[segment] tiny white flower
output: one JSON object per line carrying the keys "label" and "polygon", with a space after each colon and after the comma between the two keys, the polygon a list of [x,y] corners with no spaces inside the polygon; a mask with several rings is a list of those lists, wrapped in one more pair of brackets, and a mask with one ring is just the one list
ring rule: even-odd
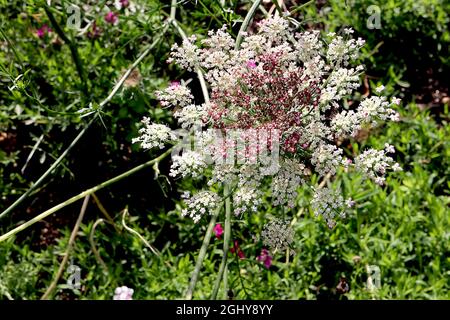
{"label": "tiny white flower", "polygon": [[385,86],[381,85],[379,86],[374,90],[378,93],[381,93],[385,88]]}
{"label": "tiny white flower", "polygon": [[391,101],[392,101],[392,103],[396,105],[400,105],[401,99],[399,98],[393,97]]}
{"label": "tiny white flower", "polygon": [[348,198],[345,202],[345,203],[348,208],[352,208],[355,204],[355,201],[352,200],[352,198]]}
{"label": "tiny white flower", "polygon": [[391,153],[395,153],[395,149],[394,146],[390,145],[387,143],[385,143],[385,148],[386,152]]}

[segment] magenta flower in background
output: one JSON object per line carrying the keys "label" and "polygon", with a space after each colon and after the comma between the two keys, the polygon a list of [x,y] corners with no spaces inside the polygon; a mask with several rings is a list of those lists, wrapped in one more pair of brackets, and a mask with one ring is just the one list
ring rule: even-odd
{"label": "magenta flower in background", "polygon": [[216,224],[214,228],[213,229],[214,232],[217,239],[220,239],[222,234],[223,234],[223,230],[221,224]]}
{"label": "magenta flower in background", "polygon": [[236,240],[234,241],[234,245],[230,250],[230,252],[234,254],[235,252],[240,259],[244,259],[245,257],[245,256],[239,245],[238,241]]}
{"label": "magenta flower in background", "polygon": [[94,21],[91,27],[91,30],[87,32],[87,37],[93,39],[98,38],[100,36],[101,30],[96,24],[96,22]]}
{"label": "magenta flower in background", "polygon": [[38,38],[42,38],[46,35],[52,31],[45,23],[41,28],[37,29],[36,34]]}
{"label": "magenta flower in background", "polygon": [[127,0],[120,0],[121,7],[123,8],[127,8],[129,5],[129,1]]}
{"label": "magenta flower in background", "polygon": [[269,269],[272,264],[272,256],[270,256],[269,251],[266,249],[262,249],[260,256],[257,257],[257,260],[264,263],[264,266]]}
{"label": "magenta flower in background", "polygon": [[108,23],[112,24],[116,24],[118,20],[118,15],[115,13],[111,11],[109,12],[105,15],[105,21]]}

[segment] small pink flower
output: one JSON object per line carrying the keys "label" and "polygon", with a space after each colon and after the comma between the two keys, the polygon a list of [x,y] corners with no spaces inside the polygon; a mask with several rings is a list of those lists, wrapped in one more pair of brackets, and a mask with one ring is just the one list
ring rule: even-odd
{"label": "small pink flower", "polygon": [[247,67],[252,69],[255,68],[256,68],[256,64],[254,60],[251,60],[247,61]]}
{"label": "small pink flower", "polygon": [[265,267],[268,269],[272,264],[272,256],[270,256],[268,250],[266,249],[262,249],[260,256],[257,257],[257,260],[263,262]]}
{"label": "small pink flower", "polygon": [[127,8],[129,5],[129,1],[127,0],[120,0],[121,7],[123,8]]}
{"label": "small pink flower", "polygon": [[175,88],[181,85],[179,81],[173,81],[171,82],[169,87],[174,88]]}
{"label": "small pink flower", "polygon": [[105,15],[105,20],[107,23],[116,24],[118,20],[118,15],[115,13],[111,11],[109,12]]}
{"label": "small pink flower", "polygon": [[221,224],[216,224],[213,230],[217,239],[220,239],[222,234],[223,234],[223,228],[222,230]]}
{"label": "small pink flower", "polygon": [[36,30],[36,34],[38,38],[43,38],[44,36],[52,31],[45,23],[42,27]]}

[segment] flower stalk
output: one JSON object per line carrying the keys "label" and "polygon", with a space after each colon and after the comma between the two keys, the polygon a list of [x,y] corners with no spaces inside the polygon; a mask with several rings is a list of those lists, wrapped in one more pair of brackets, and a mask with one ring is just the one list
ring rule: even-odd
{"label": "flower stalk", "polygon": [[172,149],[169,149],[159,156],[145,163],[131,169],[119,175],[96,186],[86,190],[75,196],[57,205],[38,215],[32,219],[24,223],[10,231],[0,237],[0,243],[8,239],[14,235],[26,229],[37,222],[38,222],[50,215],[75,202],[104,188],[129,176],[143,169],[161,161],[165,158],[171,153]]}
{"label": "flower stalk", "polygon": [[[225,200],[225,228],[224,235],[223,254],[221,263],[218,274],[216,279],[211,297],[211,300],[216,300],[217,296],[227,263],[227,259],[229,250],[230,237],[231,231],[231,202],[229,196]],[[225,183],[224,190],[224,195],[229,195],[229,185]]]}
{"label": "flower stalk", "polygon": [[221,207],[218,207],[214,212],[211,217],[211,219],[204,237],[202,245],[200,249],[198,257],[196,263],[187,292],[184,299],[191,300],[193,296],[193,291],[194,291],[205,256],[206,256],[207,248],[210,242],[214,226],[215,226],[217,218],[221,211]]}

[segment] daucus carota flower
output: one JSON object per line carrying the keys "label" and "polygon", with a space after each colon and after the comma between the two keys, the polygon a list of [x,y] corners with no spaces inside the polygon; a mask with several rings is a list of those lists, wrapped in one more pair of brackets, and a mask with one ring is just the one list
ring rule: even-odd
{"label": "daucus carota flower", "polygon": [[238,216],[246,212],[257,212],[257,209],[261,202],[261,194],[258,189],[247,186],[243,186],[237,189],[233,196],[233,201],[234,213]]}
{"label": "daucus carota flower", "polygon": [[173,81],[165,90],[161,91],[156,91],[155,93],[160,102],[163,107],[167,107],[174,106],[184,107],[190,104],[193,100],[193,96],[189,88],[185,85],[177,81]]}
{"label": "daucus carota flower", "polygon": [[294,233],[293,229],[291,228],[290,223],[286,220],[278,219],[274,219],[265,225],[261,234],[261,238],[264,246],[267,246],[272,252],[285,251],[290,247],[293,241]]}
{"label": "daucus carota flower", "polygon": [[173,162],[170,171],[169,175],[174,177],[178,176],[187,177],[187,176],[198,177],[202,174],[207,165],[206,164],[202,156],[198,152],[188,150],[184,150],[182,155],[176,155],[172,157]]}
{"label": "daucus carota flower", "polygon": [[[400,102],[394,98],[391,103],[383,96],[370,96],[344,107],[343,99],[351,98],[358,86],[364,67],[354,64],[364,43],[363,39],[352,39],[353,30],[346,28],[342,34],[330,33],[323,42],[319,31],[295,32],[287,18],[275,17],[260,21],[258,30],[254,34],[243,33],[240,47],[227,31],[226,25],[217,31],[209,31],[207,38],[199,40],[195,35],[185,39],[182,44],[173,46],[169,62],[175,62],[185,70],[202,72],[210,90],[210,99],[206,103],[196,104],[190,90],[184,82],[172,82],[168,88],[155,93],[163,107],[172,107],[179,126],[196,131],[190,135],[194,149],[173,157],[172,176],[199,176],[205,172],[212,173],[207,185],[213,190],[220,190],[223,182],[234,186],[232,198],[235,214],[256,212],[261,205],[261,197],[271,187],[273,205],[295,207],[298,187],[310,182],[314,173],[320,176],[329,175],[332,179],[340,169],[361,171],[378,183],[384,182],[384,176],[388,169],[395,171],[400,169],[383,151],[369,150],[353,159],[344,158],[341,143],[344,139],[354,137],[363,129],[371,128],[384,121],[399,121],[399,114],[392,109]],[[272,251],[285,249],[292,241],[293,232],[281,223],[268,225],[265,235]],[[334,224],[333,213],[328,210],[332,203],[319,203],[320,193],[314,201],[314,207],[330,224]],[[147,146],[164,144],[153,131],[144,133]],[[276,230],[284,230],[282,241],[275,237]],[[334,204],[343,204],[344,200],[333,194]],[[192,214],[197,222],[202,214]]]}
{"label": "daucus carota flower", "polygon": [[402,170],[398,163],[396,163],[392,157],[385,154],[390,153],[394,153],[395,151],[394,147],[386,143],[384,150],[369,149],[365,151],[359,155],[355,158],[355,168],[362,173],[367,177],[373,180],[376,184],[383,185],[385,182],[385,174],[389,168],[395,171],[400,171]]}
{"label": "daucus carota flower", "polygon": [[311,204],[315,216],[321,215],[327,223],[328,227],[331,229],[335,226],[336,222],[335,220],[336,216],[339,216],[344,219],[346,215],[345,206],[350,207],[354,206],[354,202],[350,199],[347,200],[344,206],[344,200],[341,194],[336,190],[326,187],[320,189],[318,188],[315,190]]}
{"label": "daucus carota flower", "polygon": [[113,300],[133,300],[132,297],[134,290],[125,286],[115,288]]}
{"label": "daucus carota flower", "polygon": [[200,220],[202,216],[208,213],[211,214],[214,209],[219,205],[220,199],[217,194],[209,191],[202,191],[186,199],[185,202],[188,207],[182,210],[182,216],[188,216],[193,219],[196,224]]}
{"label": "daucus carota flower", "polygon": [[247,63],[247,67],[252,69],[255,68],[256,68],[256,64],[254,60],[248,60]]}
{"label": "daucus carota flower", "polygon": [[392,98],[391,102],[396,105],[400,105],[401,101],[401,99],[396,97],[392,97]]}
{"label": "daucus carota flower", "polygon": [[272,264],[272,257],[267,249],[262,249],[261,253],[257,258],[258,261],[263,262],[265,267],[268,269]]}
{"label": "daucus carota flower", "polygon": [[141,143],[141,147],[145,149],[150,149],[155,147],[164,148],[164,143],[176,140],[177,138],[170,128],[164,125],[152,123],[150,118],[144,117],[142,121],[144,125],[139,131],[141,135],[131,141],[134,143]]}
{"label": "daucus carota flower", "polygon": [[382,85],[379,86],[374,90],[378,93],[384,92],[382,91],[386,88]]}

